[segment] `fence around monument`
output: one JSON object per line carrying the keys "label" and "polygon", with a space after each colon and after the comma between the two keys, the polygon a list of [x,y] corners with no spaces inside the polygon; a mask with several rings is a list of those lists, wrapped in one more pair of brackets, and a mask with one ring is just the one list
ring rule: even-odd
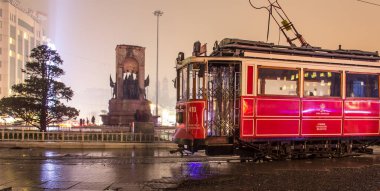
{"label": "fence around monument", "polygon": [[172,142],[172,134],[167,132],[157,132],[150,134],[139,133],[119,132],[69,132],[65,131],[57,132],[48,132],[26,131],[11,131],[1,130],[0,141],[14,141],[37,142],[98,142],[121,143],[143,143],[166,142]]}

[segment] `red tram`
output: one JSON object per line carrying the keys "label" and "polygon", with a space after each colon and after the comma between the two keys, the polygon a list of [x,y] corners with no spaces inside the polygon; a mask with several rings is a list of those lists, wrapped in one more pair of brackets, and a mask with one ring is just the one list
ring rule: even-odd
{"label": "red tram", "polygon": [[268,43],[235,39],[224,39],[219,43],[215,43],[212,54],[201,56],[201,47],[199,42],[195,43],[193,56],[185,59],[183,52],[178,55],[176,68],[177,72],[176,84],[177,92],[177,128],[173,139],[179,146],[179,150],[189,150],[193,152],[204,148],[209,155],[222,154],[235,154],[277,158],[290,157],[303,157],[309,154],[320,155],[341,156],[346,153],[371,151],[366,147],[380,141],[380,104],[379,91],[380,58],[377,52],[369,52],[354,50],[329,50],[311,47],[297,47],[276,45]]}

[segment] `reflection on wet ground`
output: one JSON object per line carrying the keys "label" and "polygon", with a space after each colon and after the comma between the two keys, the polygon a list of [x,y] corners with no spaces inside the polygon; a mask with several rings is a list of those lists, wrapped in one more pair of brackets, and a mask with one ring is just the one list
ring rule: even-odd
{"label": "reflection on wet ground", "polygon": [[0,149],[0,189],[11,187],[15,190],[137,190],[279,190],[380,190],[380,148],[376,147],[373,155],[335,159],[293,160],[259,163],[240,163],[237,157],[208,157],[201,153],[182,158],[178,155],[171,155],[167,149],[107,149],[103,150],[91,149]]}

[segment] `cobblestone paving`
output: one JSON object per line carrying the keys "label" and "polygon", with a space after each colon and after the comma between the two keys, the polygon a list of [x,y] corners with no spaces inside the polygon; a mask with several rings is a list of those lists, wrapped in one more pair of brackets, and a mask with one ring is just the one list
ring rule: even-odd
{"label": "cobblestone paving", "polygon": [[170,155],[168,151],[163,149],[147,150],[141,149],[117,150],[76,150],[0,149],[0,190],[8,188],[15,190],[122,190],[132,191],[143,190],[149,191],[168,190],[221,190],[225,191],[232,190],[372,190],[380,190],[380,148],[376,146],[374,155],[336,159],[324,159],[281,161],[258,163],[240,163],[237,157],[207,157],[202,153],[182,158],[177,155]]}

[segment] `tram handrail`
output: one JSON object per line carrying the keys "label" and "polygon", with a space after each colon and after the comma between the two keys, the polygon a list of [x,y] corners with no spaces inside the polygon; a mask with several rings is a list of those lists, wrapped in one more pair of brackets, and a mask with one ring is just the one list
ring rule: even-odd
{"label": "tram handrail", "polygon": [[79,142],[83,143],[87,142],[91,143],[98,142],[126,143],[143,143],[164,142],[168,142],[172,141],[172,133],[166,132],[144,133],[117,132],[71,132],[67,131],[53,132],[25,131],[24,130],[18,131],[8,131],[4,129],[0,131],[0,141],[10,141],[33,142]]}

